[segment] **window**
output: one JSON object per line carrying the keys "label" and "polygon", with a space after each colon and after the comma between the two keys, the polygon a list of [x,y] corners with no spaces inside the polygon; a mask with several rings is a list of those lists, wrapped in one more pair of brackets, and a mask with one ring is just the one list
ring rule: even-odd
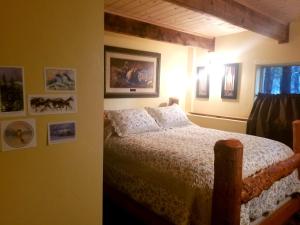
{"label": "window", "polygon": [[256,93],[272,94],[300,94],[300,65],[273,65],[271,66],[267,65],[263,65],[258,67],[257,74],[258,72],[257,81]]}

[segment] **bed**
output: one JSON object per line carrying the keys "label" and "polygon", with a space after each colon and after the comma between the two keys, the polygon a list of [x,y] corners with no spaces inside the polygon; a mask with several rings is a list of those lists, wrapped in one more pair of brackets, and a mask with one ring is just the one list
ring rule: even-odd
{"label": "bed", "polygon": [[[178,225],[206,225],[213,224],[248,225],[257,223],[279,208],[279,217],[283,219],[299,209],[300,204],[298,195],[294,195],[300,190],[300,184],[297,169],[300,163],[300,157],[284,144],[264,138],[259,137],[204,128],[191,123],[177,105],[164,108],[150,108],[146,110],[135,109],[130,111],[130,116],[124,116],[124,110],[109,112],[109,120],[112,124],[113,131],[105,141],[104,154],[104,175],[105,191],[118,195],[127,197],[142,208],[154,213],[166,223]],[[294,123],[296,132],[300,130],[299,121]],[[299,145],[295,138],[295,151],[300,150]],[[152,129],[148,130],[149,124],[145,125],[145,116],[149,122]],[[121,131],[125,124],[129,130]],[[274,220],[274,217],[268,217],[267,221]],[[141,120],[137,124],[135,120]],[[285,201],[284,205],[278,208]],[[125,114],[129,112],[125,110]]]}

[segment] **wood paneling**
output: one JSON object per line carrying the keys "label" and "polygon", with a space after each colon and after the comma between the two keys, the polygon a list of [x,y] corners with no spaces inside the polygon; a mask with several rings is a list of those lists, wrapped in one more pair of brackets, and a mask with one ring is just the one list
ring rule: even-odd
{"label": "wood paneling", "polygon": [[169,2],[200,12],[204,12],[215,16],[235,25],[272,38],[277,40],[281,43],[288,42],[289,38],[289,25],[281,23],[271,18],[253,10],[237,2],[230,0],[200,0],[202,1],[194,0],[166,0]]}
{"label": "wood paneling", "polygon": [[117,0],[119,1],[111,0],[105,0],[105,11],[114,14],[122,16],[168,28],[180,31],[210,38],[244,31],[244,29],[233,25],[215,17],[201,12],[197,12],[163,0]]}
{"label": "wood paneling", "polygon": [[276,20],[286,24],[291,22],[297,18],[300,17],[300,1],[298,0],[246,0],[234,0],[252,9],[270,17],[276,19]]}
{"label": "wood paneling", "polygon": [[177,44],[188,46],[194,46],[204,48],[210,51],[214,51],[214,39],[210,39],[170,29],[161,27],[147,23],[115,15],[107,13],[105,13],[105,30],[120,33],[131,35],[144,38],[172,43]]}

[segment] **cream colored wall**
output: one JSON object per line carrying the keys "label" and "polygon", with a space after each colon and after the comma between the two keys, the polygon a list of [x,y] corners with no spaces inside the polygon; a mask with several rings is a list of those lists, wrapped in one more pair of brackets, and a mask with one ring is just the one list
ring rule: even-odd
{"label": "cream colored wall", "polygon": [[[103,79],[102,53],[103,49],[103,1],[96,0],[80,1],[57,0],[45,1],[29,1],[15,0],[15,1],[1,1],[0,25],[1,29],[0,42],[0,65],[15,65],[24,67],[26,84],[26,94],[44,94],[44,85],[43,70],[45,66],[77,68],[77,81],[78,113],[74,114],[56,115],[26,116],[21,118],[35,118],[37,125],[37,147],[29,149],[6,152],[0,152],[0,225],[100,225],[102,218],[102,137]],[[73,120],[77,121],[78,140],[77,142],[47,146],[47,122]]]}
{"label": "cream colored wall", "polygon": [[[290,42],[285,44],[279,44],[274,40],[268,38],[251,32],[245,32],[238,34],[221,37],[216,39],[216,51],[213,53],[207,53],[200,49],[194,49],[194,53],[195,57],[194,62],[194,67],[198,65],[209,65],[210,61],[211,74],[210,81],[210,99],[196,99],[193,94],[190,107],[186,110],[195,112],[225,116],[240,117],[248,118],[253,104],[254,98],[256,64],[263,64],[286,63],[300,62],[300,21],[291,24],[290,35]],[[222,71],[219,69],[220,65],[225,63],[241,63],[241,73],[239,79],[239,96],[237,100],[221,100],[221,87]]]}
{"label": "cream colored wall", "polygon": [[188,118],[194,123],[199,125],[203,127],[216,129],[233,132],[242,133],[246,133],[246,121],[242,121],[229,119],[217,118],[209,116],[203,116],[191,114],[188,114]]}
{"label": "cream colored wall", "polygon": [[125,35],[109,32],[105,32],[104,37],[104,43],[107,45],[132,49],[161,53],[160,87],[160,98],[133,98],[111,99],[104,99],[104,109],[112,109],[131,108],[149,106],[155,107],[164,102],[168,102],[168,98],[174,96],[179,98],[181,107],[185,107],[185,93],[187,85],[186,80],[187,74],[189,73],[188,68],[188,47],[156,41]]}
{"label": "cream colored wall", "polygon": [[[209,53],[205,50],[198,48],[189,48],[177,45],[117,34],[109,32],[105,32],[104,41],[106,45],[149,51],[158,52],[162,53],[161,69],[160,98],[136,99],[138,98],[126,99],[105,99],[104,104],[105,109],[110,109],[127,108],[149,106],[157,106],[161,103],[167,101],[169,96],[179,96],[181,106],[188,112],[195,112],[223,116],[244,118],[248,118],[254,101],[254,96],[256,65],[261,64],[283,63],[300,62],[299,50],[300,48],[300,21],[291,24],[290,37],[290,42],[286,44],[280,44],[276,41],[271,39],[251,32],[247,32],[221,37],[216,39],[216,48],[215,52]],[[237,63],[241,63],[238,93],[238,100],[226,100],[221,99],[222,65],[226,63]],[[204,65],[208,65],[211,71],[210,84],[210,99],[205,99],[195,98],[195,67]],[[228,130],[228,121],[225,121],[226,125],[222,125],[223,123],[215,123],[214,119],[210,120],[206,118],[201,120],[197,119],[199,125],[202,125],[211,123],[213,128]],[[232,128],[238,124],[241,126],[232,130],[241,132],[245,130],[245,123],[241,123],[237,123]]]}

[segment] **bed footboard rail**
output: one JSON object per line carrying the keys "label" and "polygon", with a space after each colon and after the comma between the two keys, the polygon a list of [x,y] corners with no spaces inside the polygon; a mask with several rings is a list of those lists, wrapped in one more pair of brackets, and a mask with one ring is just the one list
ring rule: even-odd
{"label": "bed footboard rail", "polygon": [[298,168],[300,164],[300,154],[298,153],[296,154],[295,154],[291,157],[283,161],[279,162],[264,169],[259,171],[253,175],[243,179],[242,184],[241,202],[246,203],[252,199],[258,196],[259,196],[262,191],[267,190],[271,187],[273,183],[291,174],[294,170]]}
{"label": "bed footboard rail", "polygon": [[214,172],[214,185],[212,203],[211,225],[240,225],[240,216],[241,204],[247,202],[261,194],[261,192],[270,188],[273,183],[290,174],[296,169],[300,170],[300,120],[298,120],[293,122],[293,147],[295,154],[291,157],[283,161],[277,163],[259,171],[255,174],[242,180],[243,146],[240,141],[235,139],[218,141],[215,145],[214,149],[215,153]]}

